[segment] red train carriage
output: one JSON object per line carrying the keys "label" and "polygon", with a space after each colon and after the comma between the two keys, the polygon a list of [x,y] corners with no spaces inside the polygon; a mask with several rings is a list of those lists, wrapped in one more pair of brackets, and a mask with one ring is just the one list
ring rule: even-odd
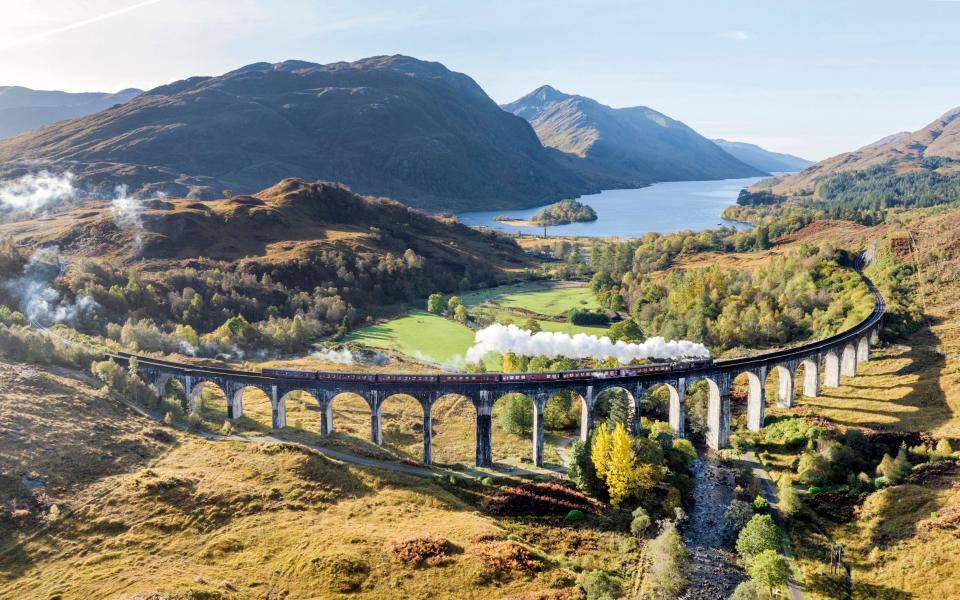
{"label": "red train carriage", "polygon": [[317,378],[317,371],[290,370],[284,369],[263,368],[262,370],[262,374],[269,377],[273,377],[290,379],[313,380]]}
{"label": "red train carriage", "polygon": [[397,374],[381,374],[377,375],[377,381],[381,383],[436,383],[438,380],[438,375],[418,375],[395,373]]}
{"label": "red train carriage", "polygon": [[495,383],[501,381],[500,374],[494,373],[453,373],[439,375],[439,382],[446,383]]}
{"label": "red train carriage", "polygon": [[560,372],[549,372],[510,373],[506,373],[502,374],[501,379],[502,382],[530,382],[551,381],[560,380],[561,376]]}
{"label": "red train carriage", "polygon": [[372,383],[377,381],[377,375],[369,373],[347,372],[321,372],[317,374],[317,379],[323,381],[346,382],[363,382]]}

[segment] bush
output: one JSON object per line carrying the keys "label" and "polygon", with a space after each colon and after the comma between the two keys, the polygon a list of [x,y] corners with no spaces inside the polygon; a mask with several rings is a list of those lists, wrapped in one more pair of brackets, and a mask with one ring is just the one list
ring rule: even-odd
{"label": "bush", "polygon": [[471,548],[470,552],[479,558],[488,572],[495,576],[501,576],[513,571],[532,573],[542,570],[543,566],[542,561],[521,544],[511,541],[491,541],[480,543]]}
{"label": "bush", "polygon": [[798,468],[798,473],[800,480],[811,485],[822,485],[827,482],[830,474],[830,467],[826,459],[819,453],[808,451],[801,456]]}
{"label": "bush", "polygon": [[589,498],[582,494],[557,483],[529,483],[503,490],[491,498],[487,503],[487,508],[492,514],[513,516],[528,515],[544,516],[549,515],[565,515],[574,509],[584,512],[591,512],[593,507]]}
{"label": "bush", "polygon": [[524,435],[530,432],[533,420],[532,403],[530,399],[520,394],[511,393],[506,396],[502,404],[499,408],[498,419],[502,428],[511,433],[517,435]]}
{"label": "bush", "polygon": [[647,531],[651,523],[651,519],[645,509],[640,506],[633,511],[630,527],[631,534],[639,538]]}
{"label": "bush", "polygon": [[494,478],[488,476],[481,479],[481,483],[485,485],[490,486],[491,486],[495,484]]}
{"label": "bush", "polygon": [[758,513],[765,513],[769,511],[770,505],[768,501],[760,495],[757,495],[754,499],[752,503],[753,509]]}
{"label": "bush", "polygon": [[728,600],[765,600],[766,594],[762,595],[758,589],[757,585],[752,581],[748,580],[743,582],[738,585]]}
{"label": "bush", "polygon": [[725,530],[733,536],[738,535],[741,531],[753,517],[755,513],[752,506],[746,502],[739,500],[733,500],[728,506],[723,515],[723,526]]}
{"label": "bush", "polygon": [[453,546],[447,539],[431,536],[424,536],[392,541],[389,546],[392,553],[401,563],[417,566],[426,565],[433,566],[441,564],[449,557]]}
{"label": "bush", "polygon": [[648,598],[652,600],[674,600],[679,597],[689,584],[690,554],[686,549],[675,525],[669,524],[662,533],[649,543],[648,549],[651,565],[647,579],[648,585]]}
{"label": "bush", "polygon": [[229,436],[235,434],[235,428],[232,422],[228,420],[225,420],[221,428],[221,435]]}
{"label": "bush", "polygon": [[578,509],[571,509],[565,517],[567,521],[575,522],[579,522],[585,520],[585,513]]}
{"label": "bush", "polygon": [[592,570],[581,575],[578,582],[579,586],[585,593],[587,600],[613,600],[621,596],[622,582],[619,578],[611,575],[601,570]]}
{"label": "bush", "polygon": [[781,515],[788,518],[796,515],[802,508],[802,499],[794,487],[790,478],[784,475],[778,483],[778,509]]}
{"label": "bush", "polygon": [[779,547],[779,536],[777,528],[770,515],[755,515],[741,531],[737,539],[736,546],[737,553],[748,561],[765,550],[771,550],[776,551]]}
{"label": "bush", "polygon": [[895,459],[888,454],[884,454],[883,458],[877,468],[877,474],[885,477],[889,484],[895,485],[903,482],[910,474],[912,466],[907,457],[906,449],[902,446]]}

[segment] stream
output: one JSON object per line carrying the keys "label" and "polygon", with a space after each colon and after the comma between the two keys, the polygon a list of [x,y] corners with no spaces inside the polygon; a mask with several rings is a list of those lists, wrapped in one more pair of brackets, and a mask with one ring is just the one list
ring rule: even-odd
{"label": "stream", "polygon": [[745,579],[744,571],[738,566],[732,542],[725,534],[722,525],[722,517],[727,506],[735,498],[735,478],[732,469],[722,466],[713,451],[708,450],[699,456],[692,466],[692,473],[695,483],[693,504],[681,529],[684,542],[692,557],[691,584],[687,592],[681,598],[685,600],[722,600],[729,597],[737,585]]}

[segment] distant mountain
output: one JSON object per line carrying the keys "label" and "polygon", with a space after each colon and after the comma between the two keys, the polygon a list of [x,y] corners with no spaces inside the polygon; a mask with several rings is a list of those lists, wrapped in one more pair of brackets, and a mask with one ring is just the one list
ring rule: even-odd
{"label": "distant mountain", "polygon": [[73,169],[80,185],[104,188],[123,182],[139,194],[161,193],[205,199],[221,197],[224,189],[250,194],[286,177],[343,182],[360,194],[387,196],[417,207],[439,210],[488,209],[533,206],[600,190],[601,182],[572,167],[571,157],[543,146],[528,123],[500,109],[472,79],[438,64],[403,56],[379,56],[348,63],[317,64],[300,61],[252,64],[219,76],[194,77],[152,89],[121,106],[0,141],[0,177],[22,173],[24,161],[44,161],[59,169]]}
{"label": "distant mountain", "polygon": [[800,171],[814,162],[789,154],[772,152],[754,144],[730,141],[722,139],[713,139],[714,143],[739,160],[759,170],[771,173],[781,172],[790,173]]}
{"label": "distant mountain", "polygon": [[0,138],[9,136],[59,121],[85,116],[105,109],[117,104],[122,104],[142,93],[142,90],[130,88],[113,94],[105,93],[76,93],[36,90],[18,86],[0,86]]}
{"label": "distant mountain", "polygon": [[549,86],[542,86],[516,101],[502,106],[506,110],[522,117],[531,123],[543,144],[585,159],[579,167],[591,169],[591,177],[605,176],[619,181],[620,187],[632,187],[659,181],[723,179],[766,175],[766,171],[745,164],[684,124],[647,107],[612,108],[587,97],[563,93]]}
{"label": "distant mountain", "polygon": [[799,173],[762,182],[762,187],[778,195],[784,196],[813,194],[817,179],[836,172],[865,170],[870,167],[894,162],[898,164],[898,171],[908,170],[925,158],[941,157],[960,160],[960,106],[949,111],[925,127],[915,132],[903,132],[891,135],[854,151],[841,154],[817,163]]}

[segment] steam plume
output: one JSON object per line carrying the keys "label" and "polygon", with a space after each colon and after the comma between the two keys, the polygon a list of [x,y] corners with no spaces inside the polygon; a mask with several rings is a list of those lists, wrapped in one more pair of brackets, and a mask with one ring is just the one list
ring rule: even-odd
{"label": "steam plume", "polygon": [[62,271],[64,267],[58,248],[54,246],[37,249],[24,267],[22,275],[3,284],[18,300],[22,311],[29,320],[44,323],[63,323],[76,324],[78,318],[88,317],[94,314],[99,305],[92,297],[86,295],[80,296],[72,302],[62,298],[60,293],[50,284]]}
{"label": "steam plume", "polygon": [[510,352],[525,356],[565,357],[575,359],[600,359],[615,358],[622,364],[627,364],[636,359],[659,359],[704,358],[709,357],[709,352],[703,344],[685,340],[666,340],[661,337],[652,337],[641,343],[612,342],[607,336],[600,337],[579,333],[572,336],[565,333],[544,331],[536,333],[511,325],[495,324],[476,332],[474,345],[466,352],[466,361],[476,364],[488,353],[495,352],[503,354]]}
{"label": "steam plume", "polygon": [[0,207],[10,210],[26,211],[32,213],[38,212],[49,205],[58,203],[74,197],[76,193],[73,183],[74,175],[69,172],[59,175],[53,174],[45,170],[37,173],[26,174],[16,179],[0,183]]}
{"label": "steam plume", "polygon": [[132,233],[135,252],[139,254],[143,245],[143,223],[141,218],[142,204],[139,200],[128,195],[128,189],[126,185],[120,185],[115,188],[115,196],[111,203],[111,212],[115,225],[122,230]]}

